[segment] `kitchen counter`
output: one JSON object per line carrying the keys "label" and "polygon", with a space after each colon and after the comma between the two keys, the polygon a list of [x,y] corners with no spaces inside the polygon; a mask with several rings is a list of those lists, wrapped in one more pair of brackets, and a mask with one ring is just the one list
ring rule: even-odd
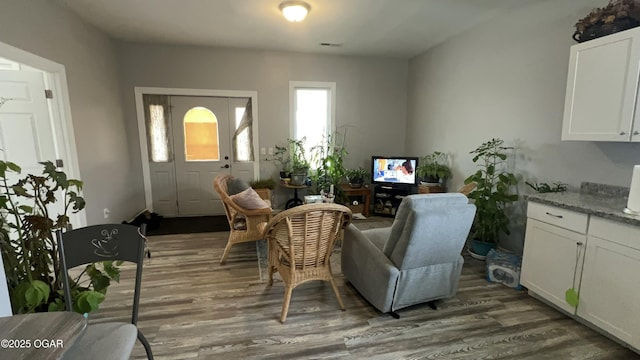
{"label": "kitchen counter", "polygon": [[545,193],[533,194],[525,196],[527,200],[571,210],[632,225],[640,226],[640,216],[635,216],[624,213],[623,210],[627,204],[628,194],[629,188],[590,183],[584,182],[581,187],[580,192]]}

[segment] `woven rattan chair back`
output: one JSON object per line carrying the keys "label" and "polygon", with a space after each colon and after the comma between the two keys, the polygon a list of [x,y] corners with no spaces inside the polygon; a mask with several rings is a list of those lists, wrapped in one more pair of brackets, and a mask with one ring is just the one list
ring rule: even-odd
{"label": "woven rattan chair back", "polygon": [[264,235],[268,242],[269,250],[269,286],[273,281],[273,272],[279,272],[285,284],[285,298],[281,315],[281,323],[286,320],[289,305],[293,288],[302,283],[313,280],[322,280],[330,282],[341,309],[345,309],[334,281],[330,264],[330,258],[337,239],[342,234],[342,230],[350,223],[352,214],[350,209],[344,206],[335,204],[309,204],[292,208],[275,215],[265,227]]}

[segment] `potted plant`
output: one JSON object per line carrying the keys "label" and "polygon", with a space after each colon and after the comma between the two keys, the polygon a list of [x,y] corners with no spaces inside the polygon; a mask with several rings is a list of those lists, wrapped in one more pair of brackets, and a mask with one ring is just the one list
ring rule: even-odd
{"label": "potted plant", "polygon": [[248,184],[254,189],[267,189],[272,190],[275,188],[276,182],[271,178],[263,178],[265,179],[260,179],[253,181],[252,181]]}
{"label": "potted plant", "polygon": [[350,187],[355,188],[361,188],[364,184],[365,180],[369,177],[369,172],[361,167],[357,169],[350,169],[346,171],[346,177]]}
{"label": "potted plant", "polygon": [[440,184],[441,180],[451,177],[451,171],[448,165],[448,154],[436,151],[424,157],[423,157],[419,165],[416,170],[417,175],[422,178],[422,181],[428,184]]}
{"label": "potted plant", "polygon": [[477,172],[465,179],[465,185],[474,182],[478,185],[468,196],[474,203],[476,207],[476,213],[472,228],[473,239],[471,251],[479,257],[484,257],[490,249],[496,246],[500,233],[509,234],[509,219],[505,212],[505,205],[518,199],[518,195],[509,193],[511,186],[517,185],[517,180],[514,174],[507,171],[504,164],[507,157],[506,151],[513,148],[504,146],[504,140],[494,139],[484,143],[470,153],[474,155],[473,160],[479,168]]}
{"label": "potted plant", "polygon": [[579,20],[575,25],[576,31],[573,35],[573,39],[578,42],[582,42],[590,40],[617,32],[626,30],[640,25],[640,1],[636,0],[611,0],[607,6],[595,9],[585,17]]}
{"label": "potted plant", "polygon": [[553,186],[543,182],[539,183],[533,183],[526,181],[524,183],[534,190],[539,193],[550,193],[565,192],[567,189],[567,184],[561,183],[559,182],[553,183]]}
{"label": "potted plant", "polygon": [[[83,210],[86,201],[79,195],[82,187],[82,181],[67,178],[65,173],[57,170],[52,162],[42,163],[44,167],[42,175],[28,174],[14,184],[10,183],[22,169],[15,163],[0,161],[0,245],[12,307],[14,314],[65,310],[62,286],[58,278],[61,268],[58,256],[57,244],[53,235],[55,230],[70,227],[68,213]],[[116,264],[110,261],[88,265],[81,274],[71,281],[74,310],[81,313],[87,313],[97,309],[103,300],[111,280],[119,280],[119,270]],[[50,212],[50,206],[59,201],[62,201],[62,213],[54,216]]]}
{"label": "potted plant", "polygon": [[306,181],[308,173],[310,166],[309,161],[307,160],[305,147],[304,147],[306,139],[307,138],[303,138],[299,140],[293,139],[288,139],[289,147],[289,152],[291,160],[291,185],[303,185]]}
{"label": "potted plant", "polygon": [[346,135],[336,132],[329,136],[321,143],[314,146],[311,152],[311,161],[318,166],[311,176],[312,183],[314,184],[314,191],[318,194],[329,194],[333,188],[333,195],[337,203],[342,203],[348,200],[339,185],[343,182],[346,172],[344,165],[344,157],[348,154],[344,146]]}
{"label": "potted plant", "polygon": [[283,146],[275,145],[274,160],[277,164],[278,163],[281,169],[279,175],[281,179],[289,179],[291,171],[291,159],[289,156],[289,146]]}

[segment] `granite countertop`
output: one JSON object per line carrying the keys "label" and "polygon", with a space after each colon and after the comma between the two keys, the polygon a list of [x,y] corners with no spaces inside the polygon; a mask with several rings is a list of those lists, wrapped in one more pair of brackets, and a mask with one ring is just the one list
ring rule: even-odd
{"label": "granite countertop", "polygon": [[628,188],[590,183],[583,183],[579,192],[545,193],[526,195],[527,200],[588,214],[636,226],[640,226],[640,216],[635,216],[624,213],[623,210],[626,207],[628,198]]}

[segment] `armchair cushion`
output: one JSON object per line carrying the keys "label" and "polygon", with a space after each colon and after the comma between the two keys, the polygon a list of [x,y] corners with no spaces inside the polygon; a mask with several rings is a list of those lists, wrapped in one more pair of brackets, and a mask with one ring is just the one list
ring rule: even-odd
{"label": "armchair cushion", "polygon": [[246,190],[246,189],[250,188],[249,184],[248,184],[243,180],[239,178],[231,177],[227,180],[227,193],[229,196],[234,195]]}
{"label": "armchair cushion", "polygon": [[236,194],[230,196],[230,199],[236,203],[240,207],[251,210],[268,208],[271,206],[261,198],[253,189],[250,187]]}

